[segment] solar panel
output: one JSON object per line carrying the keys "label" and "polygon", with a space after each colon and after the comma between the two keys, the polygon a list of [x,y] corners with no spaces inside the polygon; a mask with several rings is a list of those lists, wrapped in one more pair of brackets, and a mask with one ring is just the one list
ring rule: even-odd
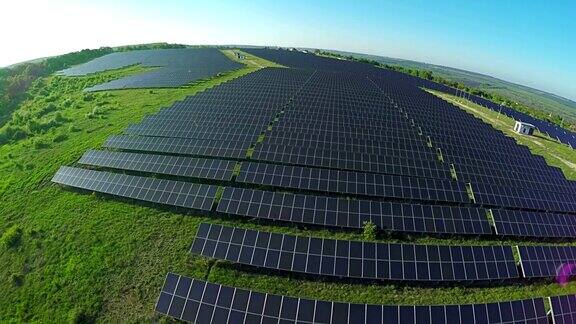
{"label": "solar panel", "polygon": [[477,234],[493,234],[486,216],[486,210],[475,208],[433,205],[423,205],[412,203],[401,203],[328,197],[265,191],[242,188],[226,187],[216,210],[221,213],[297,223],[302,223],[345,228],[362,228],[364,222],[370,221],[380,229],[388,231],[431,233]]}
{"label": "solar panel", "polygon": [[573,266],[576,264],[576,247],[570,246],[519,246],[520,263],[524,277],[530,278],[535,277],[551,277],[562,276],[569,277],[576,274],[576,267]]}
{"label": "solar panel", "polygon": [[264,268],[317,275],[366,279],[414,281],[456,281],[499,280],[519,277],[511,246],[447,246],[381,243],[327,239],[281,234],[208,224],[201,224],[191,249],[192,253],[212,258]]}
{"label": "solar panel", "polygon": [[182,207],[204,210],[210,210],[217,190],[216,186],[168,180],[118,174],[108,172],[88,170],[77,168],[62,166],[52,179],[53,182],[72,187],[150,202]]}
{"label": "solar panel", "polygon": [[181,320],[198,324],[211,323],[345,323],[419,323],[448,323],[453,322],[483,324],[503,323],[510,324],[523,323],[548,324],[548,319],[542,298],[484,304],[419,306],[396,306],[343,303],[292,297],[270,294],[222,285],[191,278],[168,272],[155,308],[156,312]]}
{"label": "solar panel", "polygon": [[[281,145],[270,145],[264,144],[256,147],[253,156],[254,160],[270,161],[274,162],[339,169],[379,173],[404,175],[422,177],[444,179],[450,179],[450,173],[446,165],[443,165],[435,160],[423,160],[406,157],[401,157],[392,152],[381,155],[377,155],[353,152],[335,151],[301,147],[293,147]],[[417,157],[422,156],[417,152],[405,153],[406,156]]]}
{"label": "solar panel", "polygon": [[240,117],[233,120],[229,120],[217,118],[206,120],[199,120],[196,118],[189,118],[191,119],[177,120],[169,120],[165,121],[161,120],[147,121],[142,121],[139,125],[148,128],[163,128],[167,127],[176,130],[184,130],[199,127],[203,127],[207,129],[215,128],[216,129],[229,127],[240,128],[264,130],[266,126],[270,123],[270,117],[266,120],[250,121],[242,121]]}
{"label": "solar panel", "polygon": [[293,188],[327,192],[341,193],[373,196],[438,201],[461,202],[470,202],[463,184],[446,180],[420,178],[348,171],[266,164],[249,162],[243,163],[237,181],[241,182],[274,186],[286,188]]}
{"label": "solar panel", "polygon": [[531,237],[554,238],[572,238],[576,237],[576,219],[575,215],[524,211],[512,210],[493,209],[492,213],[497,235],[505,235]]}
{"label": "solar panel", "polygon": [[489,175],[466,172],[462,171],[462,166],[459,166],[459,170],[457,170],[458,178],[466,182],[490,184],[506,187],[517,187],[531,189],[536,187],[540,191],[547,191],[565,194],[576,194],[576,188],[567,184],[550,183],[550,181],[544,179],[540,180],[534,180],[525,174],[514,174],[513,171],[506,170],[506,176],[490,174]]}
{"label": "solar panel", "polygon": [[[271,135],[266,135],[266,141],[257,147],[255,151],[255,159],[268,160],[282,162],[301,163],[299,164],[310,163],[308,164],[317,163],[321,166],[334,164],[347,166],[342,162],[350,163],[345,160],[350,160],[359,164],[360,162],[369,163],[378,163],[378,160],[387,161],[381,156],[388,156],[395,159],[426,161],[431,164],[436,161],[436,156],[433,152],[387,148],[379,140],[362,139],[350,137],[343,140],[352,141],[360,141],[363,143],[370,141],[378,143],[380,155],[358,154],[363,152],[356,152],[350,149],[349,154],[343,154],[344,151],[307,147],[305,145],[297,146],[292,146],[287,143],[273,144],[275,137],[280,132],[276,132]],[[282,138],[320,138],[324,141],[328,140],[335,145],[339,144],[328,137],[310,135],[306,134],[297,134],[281,133]],[[317,156],[329,161],[319,161],[317,162],[312,159]],[[378,170],[378,166],[372,166],[372,169]],[[407,162],[408,166],[413,163]],[[344,160],[340,162],[337,160]]]}
{"label": "solar panel", "polygon": [[171,175],[176,176],[201,178],[219,180],[231,180],[236,162],[232,161],[171,156],[122,152],[88,150],[77,163],[81,164],[119,169]]}
{"label": "solar panel", "polygon": [[[415,151],[422,154],[427,158],[423,160],[432,161],[436,160],[436,155],[423,143],[408,141],[374,141],[358,138],[328,138],[319,140],[324,137],[318,136],[312,138],[302,135],[298,138],[297,134],[286,134],[286,136],[280,136],[275,132],[271,132],[266,138],[265,142],[266,146],[273,147],[281,146],[302,147],[324,150],[350,152],[362,153],[376,155],[389,155],[389,153],[396,153],[390,155],[401,155],[400,151]],[[407,156],[398,156],[402,158]]]}
{"label": "solar panel", "polygon": [[576,212],[576,202],[572,197],[565,194],[544,191],[540,191],[536,189],[529,189],[514,187],[506,187],[476,183],[473,187],[475,199],[477,203],[488,205],[511,207],[547,211],[571,212],[572,213]]}
{"label": "solar panel", "polygon": [[176,87],[185,85],[194,81],[210,77],[217,74],[240,68],[242,64],[232,61],[216,48],[186,48],[184,49],[162,49],[130,51],[113,53],[93,60],[89,62],[60,71],[61,74],[68,76],[79,76],[140,64],[145,67],[155,67],[154,70],[128,76],[90,87],[86,91],[93,91],[119,89],[133,88]]}
{"label": "solar panel", "polygon": [[107,148],[131,150],[136,151],[167,153],[172,153],[188,155],[241,158],[245,157],[247,149],[250,147],[251,143],[245,142],[223,142],[211,140],[202,140],[178,138],[169,138],[119,135],[109,137],[103,146]]}
{"label": "solar panel", "polygon": [[565,295],[561,296],[555,296],[549,297],[550,301],[551,309],[551,316],[553,324],[567,324],[576,323],[576,295]]}
{"label": "solar panel", "polygon": [[153,136],[160,137],[179,138],[200,139],[204,139],[220,141],[230,141],[249,142],[253,143],[257,141],[259,133],[253,132],[246,130],[227,130],[215,131],[214,129],[208,130],[200,130],[196,129],[186,130],[162,129],[152,128],[145,128],[135,125],[131,125],[125,131],[125,133],[130,135]]}

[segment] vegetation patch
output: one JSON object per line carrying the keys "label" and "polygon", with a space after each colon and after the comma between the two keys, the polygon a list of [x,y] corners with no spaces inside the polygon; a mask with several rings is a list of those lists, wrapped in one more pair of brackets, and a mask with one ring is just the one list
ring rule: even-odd
{"label": "vegetation patch", "polygon": [[362,236],[365,241],[372,241],[376,240],[377,236],[377,228],[375,224],[370,221],[366,221],[363,223],[363,227]]}
{"label": "vegetation patch", "polygon": [[19,226],[15,225],[13,225],[13,226],[9,228],[4,232],[0,238],[0,245],[5,248],[14,248],[21,244],[22,236],[22,230]]}

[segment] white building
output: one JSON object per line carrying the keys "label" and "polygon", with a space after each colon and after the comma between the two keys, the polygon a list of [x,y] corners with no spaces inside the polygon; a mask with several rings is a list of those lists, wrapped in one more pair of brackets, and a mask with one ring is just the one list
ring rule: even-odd
{"label": "white building", "polygon": [[519,121],[516,121],[514,128],[514,131],[519,134],[528,135],[533,135],[533,134],[535,127],[534,125],[527,123]]}

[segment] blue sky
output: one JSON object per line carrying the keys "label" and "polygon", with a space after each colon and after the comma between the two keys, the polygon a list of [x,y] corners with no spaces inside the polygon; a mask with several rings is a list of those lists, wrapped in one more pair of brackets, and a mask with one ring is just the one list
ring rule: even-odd
{"label": "blue sky", "polygon": [[20,0],[1,4],[2,12],[23,13],[4,16],[0,23],[1,30],[15,30],[11,33],[2,33],[3,44],[7,44],[0,53],[0,66],[34,58],[58,54],[79,49],[159,41],[193,44],[239,44],[293,46],[332,49],[381,55],[449,66],[482,73],[547,91],[576,100],[576,1],[360,1],[308,1],[294,0],[289,2],[269,1],[183,1],[175,0],[153,1],[79,1],[53,0],[48,3],[38,0]]}

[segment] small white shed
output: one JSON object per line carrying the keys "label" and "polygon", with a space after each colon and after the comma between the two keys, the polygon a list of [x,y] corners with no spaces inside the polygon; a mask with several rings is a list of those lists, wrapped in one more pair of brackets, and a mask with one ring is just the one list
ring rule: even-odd
{"label": "small white shed", "polygon": [[519,134],[528,135],[533,135],[533,134],[535,127],[534,125],[527,123],[519,121],[516,121],[514,128],[514,131]]}

